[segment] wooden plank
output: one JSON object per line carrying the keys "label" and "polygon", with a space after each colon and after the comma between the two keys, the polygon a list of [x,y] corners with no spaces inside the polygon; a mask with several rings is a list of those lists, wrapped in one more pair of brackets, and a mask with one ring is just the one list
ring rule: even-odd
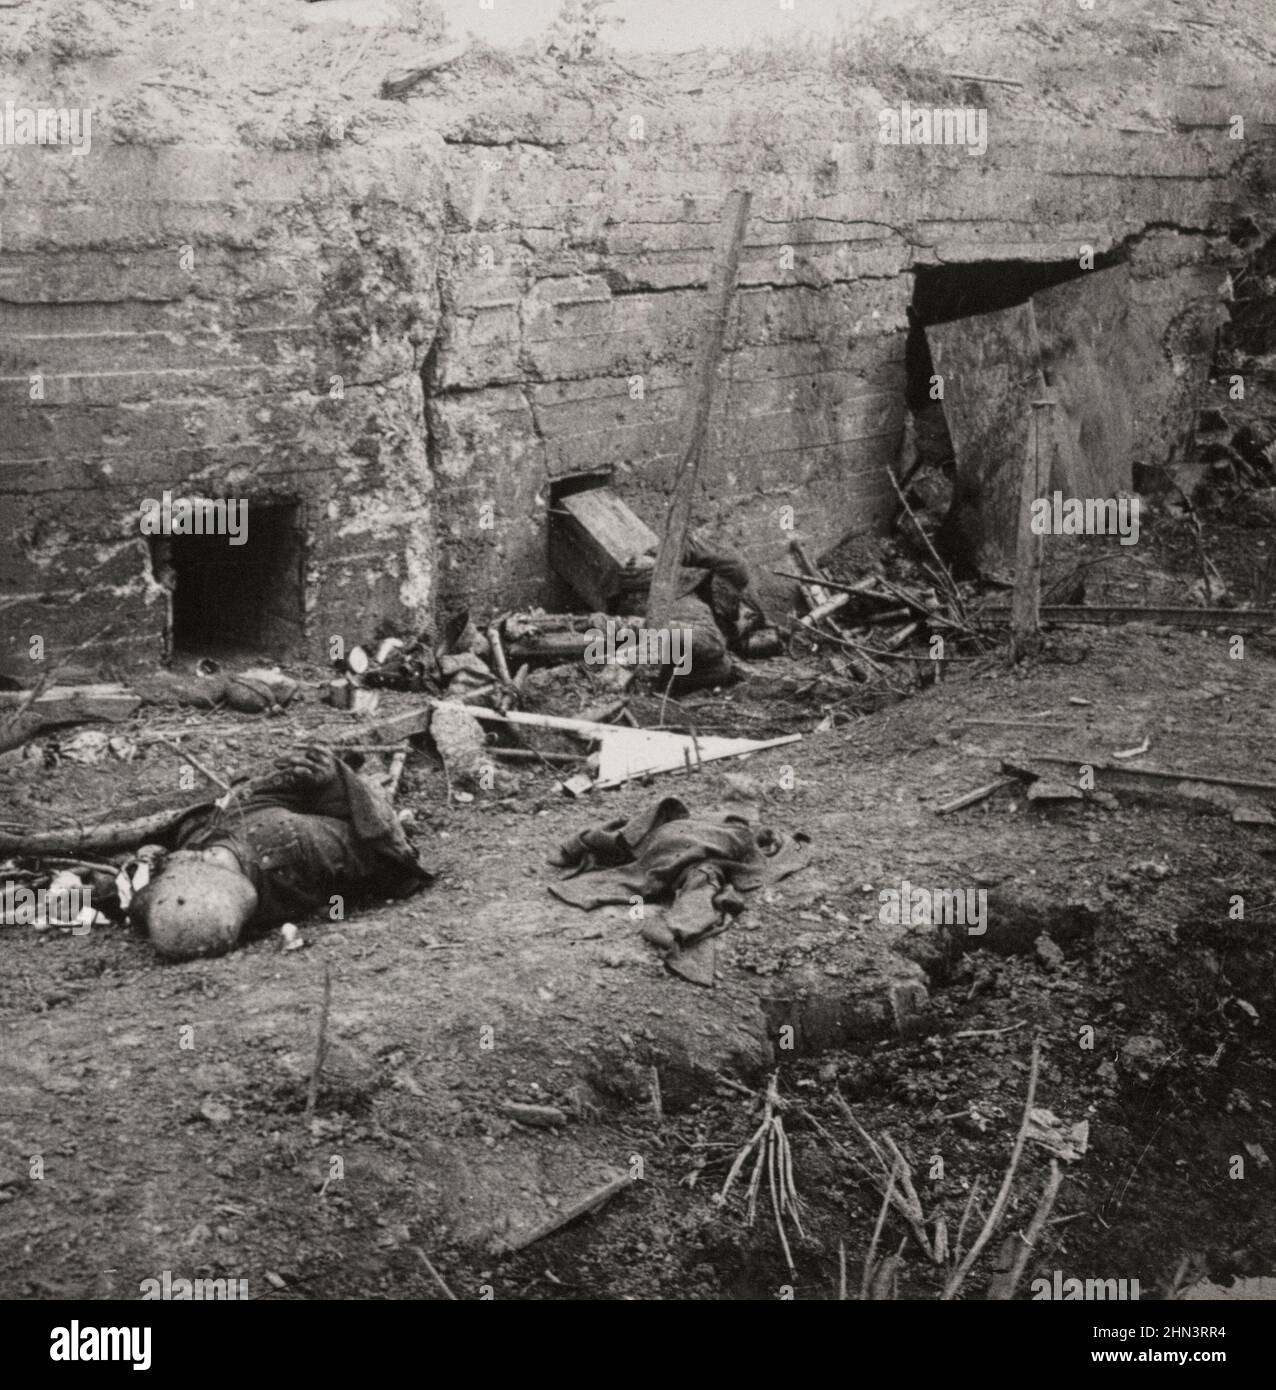
{"label": "wooden plank", "polygon": [[[351,744],[392,744],[425,733],[429,727],[431,712],[430,707],[420,707],[371,724],[362,720],[353,723],[335,736],[334,746],[347,746]],[[319,731],[329,735],[329,728]]]}
{"label": "wooden plank", "polygon": [[[501,722],[573,733],[592,738],[601,736],[604,732],[613,731],[615,726],[581,719],[530,713],[514,710],[502,714],[488,708],[464,705],[451,705],[478,720]],[[432,704],[437,705],[445,702],[434,700]]]}
{"label": "wooden plank", "polygon": [[729,195],[708,284],[708,316],[701,333],[680,432],[686,443],[663,526],[646,612],[649,625],[658,626],[673,605],[689,528],[701,461],[705,448],[714,383],[751,202],[751,193],[737,189]]}
{"label": "wooden plank", "polygon": [[606,789],[646,775],[675,771],[713,761],[740,756],[801,741],[802,735],[796,734],[765,740],[736,739],[716,736],[693,736],[611,726],[602,738],[595,789]]}
{"label": "wooden plank", "polygon": [[1058,404],[1054,425],[1058,449],[1049,486],[1075,497],[1113,497],[1132,490],[1134,459],[1166,457],[1177,440],[1180,420],[1173,406],[1180,387],[1151,323],[1132,297],[1129,268],[1123,266],[1091,272],[1032,296],[1042,371]]}
{"label": "wooden plank", "polygon": [[79,687],[50,686],[29,702],[30,692],[0,692],[0,745],[17,746],[43,729],[59,725],[98,721],[117,722],[127,719],[141,707],[141,697],[123,686],[105,684]]}
{"label": "wooden plank", "polygon": [[508,1254],[521,1250],[561,1229],[569,1223],[598,1208],[612,1197],[628,1188],[634,1182],[630,1175],[616,1170],[608,1170],[608,1179],[579,1198],[562,1203],[554,1214],[544,1221],[520,1230],[509,1230],[492,1241],[492,1252],[498,1254]]}
{"label": "wooden plank", "polygon": [[1045,395],[1045,380],[1056,403],[1051,475],[1042,479],[1043,487],[1077,497],[1110,498],[1131,491],[1134,459],[1166,456],[1181,432],[1185,386],[1165,356],[1153,323],[1136,301],[1127,267],[1090,272],[1034,294],[1026,304],[926,328],[936,372],[944,379],[943,408],[957,460],[957,488],[949,541],[965,533],[983,568],[1007,567],[1016,558],[1018,479],[1029,432],[1024,405]]}
{"label": "wooden plank", "polygon": [[536,659],[546,659],[564,663],[576,660],[582,660],[587,649],[595,639],[587,632],[550,632],[514,640],[508,644],[508,655],[516,664]]}
{"label": "wooden plank", "polygon": [[[51,685],[38,695],[34,703],[80,699],[94,699],[122,695],[131,697],[135,693],[125,686],[116,682],[73,686]],[[27,698],[29,691],[0,691],[0,707],[20,706]]]}
{"label": "wooden plank", "polygon": [[936,373],[943,378],[943,406],[957,463],[953,505],[936,538],[951,556],[959,554],[981,569],[1009,568],[1014,563],[1018,538],[1020,482],[1029,442],[1028,402],[1044,397],[1045,387],[1039,363],[1039,348],[1032,304],[1027,303],[1004,310],[932,326],[925,330]]}
{"label": "wooden plank", "polygon": [[[1083,625],[1112,625],[1128,623],[1145,623],[1192,628],[1225,628],[1235,631],[1260,631],[1276,626],[1276,609],[1206,609],[1195,607],[1152,607],[1121,605],[1043,605],[1040,609],[1041,622]],[[982,615],[1003,620],[1009,618],[1011,610],[1004,605],[991,605],[982,609]]]}
{"label": "wooden plank", "polygon": [[734,739],[715,736],[702,737],[599,723],[587,720],[514,711],[503,714],[481,707],[459,706],[462,711],[479,720],[568,732],[599,742],[601,746],[598,778],[594,785],[600,789],[619,785],[638,776],[682,769],[688,765],[739,756],[801,741],[802,735],[794,734],[767,740]]}
{"label": "wooden plank", "polygon": [[1050,477],[1053,402],[1035,399],[1031,404],[1029,437],[1021,475],[1015,581],[1012,605],[1013,649],[1016,655],[1024,655],[1038,635],[1043,544],[1043,534],[1035,530],[1032,523],[1033,504],[1043,495]]}
{"label": "wooden plank", "polygon": [[1119,787],[1137,789],[1141,786],[1175,783],[1198,783],[1252,793],[1265,798],[1276,797],[1276,783],[1249,779],[1242,779],[1181,770],[1159,769],[1103,763],[1095,759],[1049,754],[1025,753],[1028,763],[1038,762],[1067,766],[1077,769],[1083,766],[1090,766],[1096,774],[1096,789],[1104,789],[1099,783],[1100,775],[1104,782]]}
{"label": "wooden plank", "polygon": [[981,802],[1004,788],[1015,784],[1015,778],[1002,778],[977,788],[935,808],[935,815],[947,815]]}

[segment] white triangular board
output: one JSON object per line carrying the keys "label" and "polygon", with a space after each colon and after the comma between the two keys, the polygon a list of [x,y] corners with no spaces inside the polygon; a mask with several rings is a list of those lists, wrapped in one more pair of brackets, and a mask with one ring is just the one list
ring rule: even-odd
{"label": "white triangular board", "polygon": [[600,739],[598,775],[594,785],[596,789],[605,789],[645,775],[686,769],[690,759],[690,765],[743,755],[800,741],[802,736],[797,734],[766,740],[755,740],[709,736],[694,738],[689,735],[609,726]]}

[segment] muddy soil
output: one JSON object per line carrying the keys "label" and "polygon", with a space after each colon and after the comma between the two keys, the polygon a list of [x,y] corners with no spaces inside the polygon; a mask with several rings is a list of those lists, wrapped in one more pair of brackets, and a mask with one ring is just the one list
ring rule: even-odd
{"label": "muddy soil", "polygon": [[[443,876],[419,897],[301,923],[306,949],[285,954],[272,936],[221,959],[164,966],[123,926],[86,935],[6,926],[0,998],[0,1291],[11,1297],[134,1297],[148,1277],[236,1278],[257,1298],[445,1297],[422,1254],[459,1298],[837,1297],[841,1248],[855,1297],[881,1202],[862,1135],[889,1133],[911,1165],[929,1240],[942,1217],[951,1253],[966,1208],[965,1248],[992,1205],[1021,1119],[1034,1041],[1041,1047],[1035,1104],[1090,1130],[1087,1151],[1062,1162],[1063,1186],[1018,1296],[1039,1274],[1134,1279],[1153,1297],[1208,1273],[1217,1283],[1274,1269],[1274,827],[1233,821],[1236,798],[1196,783],[1165,797],[1030,802],[1019,783],[951,816],[934,809],[1033,750],[1100,762],[1149,740],[1141,765],[1274,782],[1272,641],[1251,635],[1239,659],[1222,613],[1190,632],[1134,627],[1060,630],[1034,664],[954,663],[941,684],[870,716],[807,714],[802,744],[572,803],[537,769],[503,800],[448,801],[443,774],[426,751],[411,759],[401,794]],[[719,943],[717,987],[705,991],[669,975],[625,908],[582,913],[549,896],[546,854],[579,828],[675,790],[697,807],[754,805],[763,819],[813,837],[810,867],[755,898]],[[130,764],[13,766],[3,773],[4,821],[30,825],[115,815],[173,790],[180,760],[159,744]],[[332,726],[333,713],[308,704],[285,718],[154,712],[130,732],[197,731],[189,749],[225,776],[253,771],[288,742]],[[787,1265],[763,1177],[756,1222],[746,1220],[745,1175],[724,1206],[715,1199],[733,1158],[758,1127],[761,1093],[776,1073],[803,1230],[786,1223]],[[929,929],[882,924],[878,894],[903,882],[988,892],[988,932],[950,946]],[[1052,1154],[1031,1142],[1017,1171],[1005,1224],[960,1291],[981,1299],[1033,1214]],[[879,1238],[900,1298],[936,1298],[949,1275],[894,1212]],[[325,974],[333,981],[327,1052],[313,1114],[305,1113]],[[604,1184],[634,1178],[600,1210],[532,1240]],[[558,1107],[565,1123],[543,1130],[509,1117],[509,1102]],[[1254,531],[1209,537],[1240,576]]]}

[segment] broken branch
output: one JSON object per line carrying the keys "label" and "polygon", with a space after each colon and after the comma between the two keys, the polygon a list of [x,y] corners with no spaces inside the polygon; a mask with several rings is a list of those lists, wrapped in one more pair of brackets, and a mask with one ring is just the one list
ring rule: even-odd
{"label": "broken branch", "polygon": [[1032,1108],[1034,1103],[1040,1063],[1040,1040],[1033,1045],[1027,1091],[1022,1119],[1002,1184],[984,1225],[969,1251],[947,1283],[941,1295],[941,1301],[951,1301],[959,1291],[967,1276],[999,1225],[1008,1205],[1011,1189],[1026,1142]]}
{"label": "broken branch", "polygon": [[162,734],[155,736],[154,741],[162,744],[174,752],[209,781],[215,785],[224,793],[229,793],[232,786],[221,778],[187,750],[183,749],[168,737]]}
{"label": "broken branch", "polygon": [[315,1058],[308,1084],[307,1097],[304,1115],[307,1120],[313,1115],[317,1098],[320,1075],[325,1061],[328,1022],[331,997],[331,968],[325,963],[323,996],[318,1026]]}

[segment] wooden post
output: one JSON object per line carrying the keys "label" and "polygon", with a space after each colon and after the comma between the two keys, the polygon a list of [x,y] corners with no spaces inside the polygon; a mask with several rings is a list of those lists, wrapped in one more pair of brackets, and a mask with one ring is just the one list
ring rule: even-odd
{"label": "wooden post", "polygon": [[[1032,528],[1032,506],[1048,485],[1053,471],[1053,400],[1037,400],[1032,402],[1028,439],[1021,482],[1015,578],[1012,608],[1012,655],[1017,659],[1034,645],[1039,629],[1040,594],[1043,548],[1043,536]],[[1046,450],[1041,449],[1043,427],[1046,435]]]}
{"label": "wooden post", "polygon": [[700,465],[706,442],[715,375],[721,355],[728,311],[736,277],[751,199],[750,192],[737,190],[729,195],[708,282],[708,313],[698,343],[679,432],[687,442],[674,481],[651,582],[647,608],[648,622],[659,626],[672,605],[689,529]]}

